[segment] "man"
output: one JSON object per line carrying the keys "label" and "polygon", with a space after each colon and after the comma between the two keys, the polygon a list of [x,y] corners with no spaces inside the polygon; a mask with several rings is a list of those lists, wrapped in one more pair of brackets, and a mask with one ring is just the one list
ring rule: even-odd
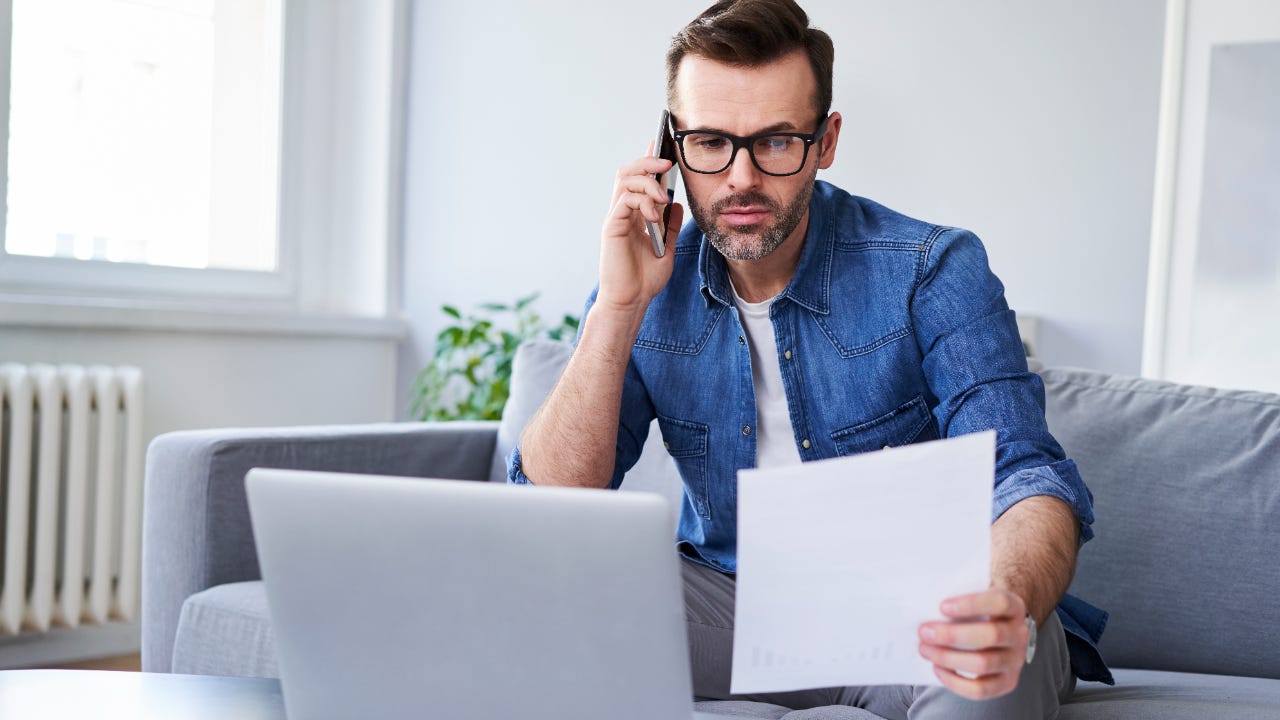
{"label": "man", "polygon": [[[728,0],[712,6],[675,37],[667,57],[668,101],[693,223],[678,233],[684,214],[652,177],[672,166],[667,160],[644,157],[621,168],[602,234],[599,287],[590,299],[575,352],[558,384],[528,426],[510,461],[511,482],[615,488],[636,460],[655,416],[685,484],[679,528],[695,695],[728,698],[736,540],[735,476],[738,468],[778,466],[995,428],[998,436],[990,591],[945,600],[937,620],[920,626],[920,653],[933,664],[941,686],[837,688],[751,697],[796,708],[840,704],[861,706],[888,718],[1053,718],[1079,677],[1110,679],[1093,646],[1106,615],[1065,595],[1079,545],[1091,536],[1091,497],[1070,460],[1045,429],[1041,380],[1028,372],[1014,318],[977,238],[966,231],[922,223],[816,180],[817,171],[832,166],[842,127],[841,114],[830,111],[833,45],[792,0]],[[643,221],[664,223],[671,252],[655,258]],[[1038,627],[1038,650],[1028,662],[1029,635]]]}

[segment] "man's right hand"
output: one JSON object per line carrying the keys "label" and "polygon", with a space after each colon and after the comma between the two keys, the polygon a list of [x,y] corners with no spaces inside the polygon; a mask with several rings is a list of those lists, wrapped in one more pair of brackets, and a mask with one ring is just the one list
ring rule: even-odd
{"label": "man's right hand", "polygon": [[[668,194],[652,175],[666,172],[673,166],[670,161],[655,157],[643,157],[621,168],[616,177],[612,206],[603,225],[600,267],[600,285],[596,303],[612,310],[643,312],[668,281],[673,268],[674,246],[683,218],[683,208],[677,203],[669,203]],[[667,251],[663,258],[656,258],[644,220],[649,220],[663,228],[664,215]]]}

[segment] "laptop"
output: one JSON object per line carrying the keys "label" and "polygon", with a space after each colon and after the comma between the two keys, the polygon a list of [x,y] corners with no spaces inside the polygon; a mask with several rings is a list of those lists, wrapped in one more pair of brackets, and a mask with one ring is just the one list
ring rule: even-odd
{"label": "laptop", "polygon": [[246,480],[252,522],[275,633],[286,712],[291,720],[514,718],[522,720],[685,720],[715,716],[693,712],[680,575],[674,544],[673,516],[665,499],[652,494],[509,486],[490,483],[264,469],[253,469]]}

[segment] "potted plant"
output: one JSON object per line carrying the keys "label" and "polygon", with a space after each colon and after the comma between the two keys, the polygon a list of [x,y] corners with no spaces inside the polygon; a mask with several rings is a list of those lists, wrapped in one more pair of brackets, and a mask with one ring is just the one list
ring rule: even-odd
{"label": "potted plant", "polygon": [[433,359],[418,375],[413,386],[413,399],[410,410],[412,418],[428,421],[475,419],[482,420],[499,420],[508,398],[512,363],[516,349],[522,342],[532,339],[572,340],[577,332],[579,318],[566,314],[554,325],[546,324],[532,306],[539,294],[534,293],[511,304],[491,303],[481,304],[476,312],[464,315],[454,306],[444,305],[441,309],[452,321],[437,334]]}

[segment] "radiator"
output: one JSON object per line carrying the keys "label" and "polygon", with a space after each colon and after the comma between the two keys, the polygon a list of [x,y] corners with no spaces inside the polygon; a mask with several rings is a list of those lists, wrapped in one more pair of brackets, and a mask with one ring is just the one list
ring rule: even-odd
{"label": "radiator", "polygon": [[136,620],[139,604],[142,478],[143,474],[142,375],[137,368],[0,364],[0,394],[3,398],[3,421],[0,427],[0,635],[48,631],[51,627]]}

